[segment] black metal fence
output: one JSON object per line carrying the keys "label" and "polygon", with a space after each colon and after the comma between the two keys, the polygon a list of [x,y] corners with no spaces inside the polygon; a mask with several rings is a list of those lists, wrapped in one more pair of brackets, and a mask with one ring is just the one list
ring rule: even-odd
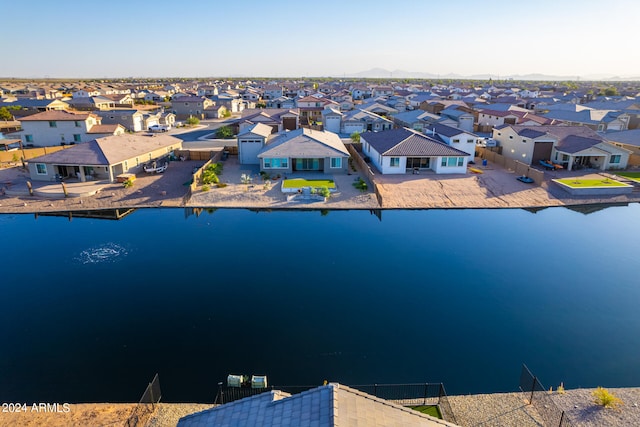
{"label": "black metal fence", "polygon": [[127,427],[136,427],[142,420],[143,416],[154,411],[156,404],[161,400],[161,392],[158,373],[156,374],[153,379],[146,388],[141,398],[124,425]]}
{"label": "black metal fence", "polygon": [[[349,387],[388,401],[405,406],[419,406],[428,405],[439,406],[443,419],[456,424],[456,419],[447,397],[445,389],[442,383],[416,383],[414,384],[382,384],[350,385]],[[219,382],[214,404],[222,404],[274,390],[279,390],[291,394],[297,394],[318,387],[317,385],[301,386],[271,386],[267,388],[257,389],[241,387],[229,387]]]}
{"label": "black metal fence", "polygon": [[560,410],[553,400],[551,394],[530,371],[527,366],[523,364],[520,377],[519,388],[524,394],[526,399],[537,411],[546,427],[571,427],[572,425],[567,415],[564,411]]}

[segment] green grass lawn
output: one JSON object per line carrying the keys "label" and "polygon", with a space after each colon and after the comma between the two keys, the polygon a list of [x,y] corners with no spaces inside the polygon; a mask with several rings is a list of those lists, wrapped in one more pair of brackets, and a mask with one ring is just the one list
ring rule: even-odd
{"label": "green grass lawn", "polygon": [[283,181],[283,188],[293,189],[307,187],[317,188],[326,187],[329,189],[336,189],[335,184],[333,180],[319,179],[311,179],[309,180],[301,178],[296,178],[292,179],[287,179]]}
{"label": "green grass lawn", "polygon": [[623,177],[628,178],[635,181],[639,181],[640,183],[640,172],[615,172],[616,175]]}
{"label": "green grass lawn", "polygon": [[584,179],[578,177],[574,178],[557,179],[556,181],[572,188],[602,187],[622,187],[627,186],[620,182],[613,180],[604,178],[602,179]]}
{"label": "green grass lawn", "polygon": [[443,419],[438,406],[436,405],[421,405],[419,406],[410,406],[410,408],[418,411],[424,414],[432,416],[439,419]]}

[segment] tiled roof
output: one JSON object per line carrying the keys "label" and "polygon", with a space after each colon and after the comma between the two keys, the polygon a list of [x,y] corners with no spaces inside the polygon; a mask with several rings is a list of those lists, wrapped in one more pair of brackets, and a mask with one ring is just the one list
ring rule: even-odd
{"label": "tiled roof", "polygon": [[20,121],[82,121],[86,120],[89,116],[98,117],[91,113],[72,113],[67,111],[61,110],[50,110],[21,118]]}
{"label": "tiled roof", "polygon": [[466,152],[459,150],[431,137],[406,129],[393,129],[388,131],[378,132],[366,132],[361,134],[361,138],[368,143],[379,153],[386,156],[414,156],[424,157],[447,156],[469,156]]}
{"label": "tiled roof", "polygon": [[424,427],[455,426],[455,425],[350,388],[339,384],[331,384],[312,389],[293,396],[280,391],[271,391],[216,407],[208,410],[186,416],[179,420],[178,427],[232,426],[237,427],[312,427],[324,427],[341,426],[352,427],[361,426],[374,427],[391,426]]}
{"label": "tiled roof", "polygon": [[302,157],[313,158],[339,156],[347,156],[350,154],[336,133],[321,131],[316,131],[305,128],[301,128],[296,130],[281,132],[272,136],[272,139],[268,141],[266,146],[259,152],[258,157]]}
{"label": "tiled roof", "polygon": [[605,136],[608,140],[629,145],[640,146],[640,129],[635,129],[631,130],[622,131],[607,133]]}

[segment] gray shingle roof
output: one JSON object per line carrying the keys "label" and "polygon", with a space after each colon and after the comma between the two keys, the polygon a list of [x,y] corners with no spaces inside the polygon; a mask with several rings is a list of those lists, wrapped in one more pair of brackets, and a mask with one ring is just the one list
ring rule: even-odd
{"label": "gray shingle roof", "polygon": [[56,163],[71,165],[104,165],[115,164],[166,147],[172,146],[176,148],[181,147],[182,141],[172,136],[156,134],[152,136],[138,135],[119,135],[100,138],[84,143],[74,145],[70,148],[28,160],[31,162]]}
{"label": "gray shingle roof", "polygon": [[391,426],[424,427],[455,426],[455,425],[350,388],[339,384],[324,385],[293,396],[280,391],[271,391],[216,407],[208,410],[186,416],[179,420],[178,427],[203,427],[207,426],[232,427],[302,427],[363,426],[374,427]]}
{"label": "gray shingle roof", "polygon": [[361,134],[361,138],[371,145],[378,153],[387,156],[401,156],[424,157],[447,156],[468,156],[468,153],[454,148],[442,142],[428,136],[406,129],[393,129],[388,131],[378,132],[368,132]]}
{"label": "gray shingle roof", "polygon": [[282,132],[273,136],[272,139],[268,141],[266,146],[258,153],[258,158],[271,157],[287,157],[291,158],[296,157],[316,158],[325,157],[340,157],[347,156],[350,154],[336,133],[321,131],[315,131],[305,128],[301,128],[296,130]]}

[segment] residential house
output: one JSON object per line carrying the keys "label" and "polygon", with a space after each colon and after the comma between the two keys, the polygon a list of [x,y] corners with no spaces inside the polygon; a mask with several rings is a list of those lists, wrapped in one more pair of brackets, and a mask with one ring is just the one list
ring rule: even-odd
{"label": "residential house", "polygon": [[382,96],[385,97],[389,97],[393,95],[394,91],[393,87],[389,86],[375,86],[371,89],[372,97],[375,97],[374,98]]}
{"label": "residential house", "polygon": [[440,116],[444,119],[448,119],[455,122],[454,126],[465,131],[469,132],[473,132],[474,128],[475,120],[475,116],[473,112],[469,108],[457,106],[450,106],[440,111]]}
{"label": "residential house", "polygon": [[[419,131],[423,131],[426,125],[437,123],[444,119],[440,116],[419,109],[410,111],[399,113],[392,116],[392,119],[396,127],[405,127]],[[457,122],[450,120],[446,120],[442,123],[455,126]]]}
{"label": "residential house", "polygon": [[233,124],[236,133],[241,133],[246,129],[257,123],[261,123],[272,128],[272,133],[280,132],[286,130],[294,130],[300,128],[299,117],[299,113],[297,109],[247,109],[242,112],[242,117]]}
{"label": "residential house", "polygon": [[134,100],[131,94],[119,94],[118,93],[114,94],[104,95],[103,98],[113,101],[115,108],[133,108],[134,104]]}
{"label": "residential house", "polygon": [[376,114],[383,117],[389,117],[400,112],[396,109],[392,107],[374,101],[369,103],[364,103],[358,106],[358,109],[368,111]]}
{"label": "residential house", "polygon": [[96,112],[97,115],[101,117],[102,124],[119,124],[123,126],[128,130],[132,132],[139,132],[147,129],[144,125],[143,113],[134,109],[128,109],[126,110],[105,110]]}
{"label": "residential house", "polygon": [[351,89],[352,96],[354,100],[363,100],[363,99],[371,97],[371,90],[364,86],[356,86]]}
{"label": "residential house", "polygon": [[437,123],[435,124],[429,125],[424,129],[424,133],[433,137],[437,137],[447,144],[451,146],[467,153],[468,155],[467,161],[474,161],[475,155],[476,145],[478,141],[478,136],[471,132],[447,125]]}
{"label": "residential house", "polygon": [[289,109],[295,108],[295,100],[286,96],[282,96],[277,98],[266,100],[265,105],[266,103],[266,108]]}
{"label": "residential house", "polygon": [[419,427],[455,427],[455,424],[427,415],[415,410],[365,393],[337,383],[331,383],[301,393],[292,395],[278,390],[267,391],[250,397],[214,407],[210,409],[185,416],[179,419],[177,427],[226,426],[259,426],[306,427],[363,426],[375,427],[390,426]]}
{"label": "residential house", "polygon": [[260,160],[261,170],[270,173],[314,172],[335,173],[346,173],[348,169],[348,163],[349,153],[341,139],[334,133],[303,128],[291,131],[286,131],[271,135],[266,143],[257,156]]}
{"label": "residential house", "polygon": [[107,110],[115,108],[116,102],[111,99],[101,96],[93,96],[89,97],[75,97],[72,99],[67,101],[70,107],[76,110],[86,111]]}
{"label": "residential house", "polygon": [[214,101],[205,97],[191,96],[181,96],[183,97],[172,98],[171,103],[171,108],[176,116],[176,119],[183,120],[193,116],[201,119],[205,119],[205,110],[209,107],[214,105]]}
{"label": "residential house", "polygon": [[448,145],[440,140],[405,128],[399,128],[381,132],[367,132],[360,135],[364,153],[382,174],[394,174],[417,173],[428,170],[440,174],[467,173],[468,153]]}
{"label": "residential house", "polygon": [[271,126],[261,123],[256,123],[245,128],[237,136],[239,164],[261,164],[258,155],[259,153],[266,144],[267,138],[273,133],[273,129]]}
{"label": "residential house", "polygon": [[157,160],[182,147],[182,140],[168,135],[155,134],[149,135],[141,134],[137,135],[120,135],[94,139],[84,144],[77,144],[70,148],[28,160],[28,168],[32,181],[55,181],[57,177],[77,179],[81,181],[92,180],[104,180],[115,183],[117,176],[123,173],[134,173],[141,172],[144,164],[153,160]]}
{"label": "residential house", "polygon": [[603,170],[626,168],[631,151],[611,143],[600,134],[586,126],[533,126],[505,125],[493,129],[493,137],[502,148],[502,155],[526,164],[538,166],[540,161],[552,161],[561,165],[568,170],[587,168]]}
{"label": "residential house", "polygon": [[[243,101],[240,97],[236,96],[226,93],[221,93],[211,97],[212,104],[208,106],[206,114],[208,118],[219,118],[217,114],[219,111],[219,107],[224,106],[229,112],[234,113],[238,113],[243,111],[247,105],[247,101]],[[211,110],[213,114],[210,113]]]}
{"label": "residential house", "polygon": [[72,144],[86,142],[94,138],[88,133],[92,127],[101,124],[101,120],[98,115],[91,113],[75,113],[59,110],[51,110],[24,117],[20,120],[23,130],[16,135],[20,135],[25,146],[32,146],[39,147]]}
{"label": "residential house", "polygon": [[333,108],[327,108],[322,111],[322,116],[323,130],[335,133],[341,133],[342,122],[344,115],[342,112],[337,109]]}
{"label": "residential house", "polygon": [[85,87],[76,90],[72,92],[72,97],[75,98],[85,98],[102,95],[102,93],[99,89],[95,88]]}
{"label": "residential house", "polygon": [[628,166],[640,166],[640,129],[632,129],[632,130],[609,132],[604,135],[607,140],[614,145],[630,151],[634,155],[630,157]]}
{"label": "residential house", "polygon": [[323,98],[311,95],[296,100],[296,105],[300,112],[300,120],[303,125],[311,125],[322,120],[322,111],[329,106],[335,106],[339,107],[337,103],[327,98]]}
{"label": "residential house", "polygon": [[283,87],[279,85],[266,85],[263,91],[263,97],[265,100],[269,100],[279,98],[283,96],[284,94]]}
{"label": "residential house", "polygon": [[394,123],[390,120],[373,112],[360,109],[355,109],[353,110],[342,113],[341,133],[350,135],[355,132],[360,133],[368,131],[377,132],[392,129]]}
{"label": "residential house", "polygon": [[40,112],[52,110],[66,110],[70,107],[67,102],[57,99],[52,100],[50,99],[29,99],[26,98],[7,102],[0,102],[0,107],[20,107],[20,110],[12,110],[9,112],[17,118],[23,117]]}
{"label": "residential house", "polygon": [[594,130],[601,132],[612,131],[618,131],[627,130],[630,118],[628,114],[617,111],[601,110],[597,110],[586,108],[578,110],[551,110],[544,114],[542,116],[570,125],[582,125],[587,126]]}
{"label": "residential house", "polygon": [[126,132],[126,128],[120,124],[101,124],[92,126],[87,133],[90,137],[95,138],[100,138],[110,136],[115,136],[124,134]]}

